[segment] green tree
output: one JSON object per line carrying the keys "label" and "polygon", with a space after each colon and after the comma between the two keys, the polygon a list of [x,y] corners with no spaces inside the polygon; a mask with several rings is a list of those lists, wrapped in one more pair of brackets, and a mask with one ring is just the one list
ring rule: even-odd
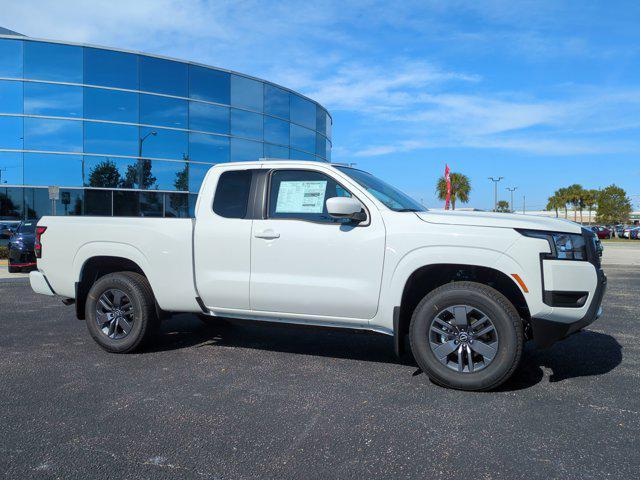
{"label": "green tree", "polygon": [[119,187],[121,183],[121,177],[115,163],[109,158],[98,163],[91,169],[87,183],[87,185],[92,187],[115,188]]}
{"label": "green tree", "polygon": [[596,216],[597,222],[604,224],[611,224],[628,223],[629,221],[632,208],[631,202],[624,189],[613,184],[601,190],[598,196],[598,200]]}
{"label": "green tree", "polygon": [[587,208],[589,213],[588,218],[588,224],[591,224],[591,213],[594,207],[597,205],[598,201],[599,191],[594,189],[588,189],[583,191],[583,198],[582,198],[584,206]]}
{"label": "green tree", "polygon": [[583,201],[583,194],[584,190],[582,186],[578,184],[573,184],[566,188],[566,196],[567,200],[572,206],[574,210],[574,221],[577,221],[577,212],[579,209],[582,217]]}
{"label": "green tree", "polygon": [[152,164],[151,160],[145,159],[139,159],[136,163],[128,166],[123,180],[121,184],[122,188],[130,188],[149,189],[153,187],[157,188],[157,178],[152,173]]}
{"label": "green tree", "polygon": [[[450,173],[451,191],[451,198],[450,196],[452,210],[455,210],[455,206],[457,201],[464,203],[468,203],[471,190],[469,178],[465,175],[460,173]],[[445,201],[447,194],[447,185],[445,177],[443,175],[438,181],[436,187],[436,192],[440,200]]]}
{"label": "green tree", "polygon": [[547,211],[555,210],[556,219],[559,215],[559,209],[566,208],[566,202],[564,202],[558,192],[557,190],[554,195],[548,198],[548,202],[546,208]]}
{"label": "green tree", "polygon": [[509,213],[511,212],[509,204],[510,203],[505,200],[499,200],[497,204],[496,212],[505,213]]}
{"label": "green tree", "polygon": [[189,164],[186,162],[184,168],[180,171],[176,173],[174,182],[174,186],[176,190],[181,191],[188,191],[189,186],[188,185],[189,168]]}

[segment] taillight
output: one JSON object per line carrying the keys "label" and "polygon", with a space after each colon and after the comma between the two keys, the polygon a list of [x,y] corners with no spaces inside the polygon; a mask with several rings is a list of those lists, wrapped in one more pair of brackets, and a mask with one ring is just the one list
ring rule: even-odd
{"label": "taillight", "polygon": [[37,226],[36,228],[35,243],[34,249],[36,258],[41,258],[42,254],[42,249],[41,238],[42,234],[46,231],[47,227],[45,226]]}

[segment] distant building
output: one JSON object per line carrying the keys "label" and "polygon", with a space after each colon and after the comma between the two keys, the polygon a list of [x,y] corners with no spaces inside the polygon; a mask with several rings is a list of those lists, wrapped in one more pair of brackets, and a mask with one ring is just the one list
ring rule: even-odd
{"label": "distant building", "polygon": [[293,91],[270,82],[219,68],[152,55],[107,48],[32,39],[2,28],[0,32],[0,219],[35,218],[53,213],[47,186],[60,187],[54,211],[59,215],[150,216],[189,217],[202,179],[213,163],[254,160],[264,157],[327,161],[331,159],[331,115],[316,102]]}

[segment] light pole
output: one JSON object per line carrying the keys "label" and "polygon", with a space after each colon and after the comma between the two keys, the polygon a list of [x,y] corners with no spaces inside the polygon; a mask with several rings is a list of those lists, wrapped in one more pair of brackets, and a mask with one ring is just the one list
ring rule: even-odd
{"label": "light pole", "polygon": [[138,154],[138,169],[137,167],[138,175],[138,184],[139,188],[143,188],[142,184],[143,180],[143,162],[142,157],[143,143],[150,135],[154,136],[158,135],[156,131],[152,130],[146,134],[142,137],[139,137]]}
{"label": "light pole", "polygon": [[507,187],[506,190],[510,192],[511,196],[511,200],[510,207],[511,211],[514,212],[514,198],[513,200],[514,192],[518,189],[517,185],[516,187]]}
{"label": "light pole", "polygon": [[504,177],[501,176],[497,178],[497,179],[493,177],[488,177],[493,183],[494,181],[494,211],[497,211],[497,188],[498,184]]}

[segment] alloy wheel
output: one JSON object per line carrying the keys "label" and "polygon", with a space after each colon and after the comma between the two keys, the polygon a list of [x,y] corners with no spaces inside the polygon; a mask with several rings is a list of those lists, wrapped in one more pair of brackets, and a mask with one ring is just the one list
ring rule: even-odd
{"label": "alloy wheel", "polygon": [[474,373],[486,368],[494,359],[498,351],[499,340],[496,328],[491,319],[483,311],[468,305],[455,305],[442,310],[432,319],[429,330],[429,341],[431,350],[439,362],[451,369],[461,373]]}
{"label": "alloy wheel", "polygon": [[118,289],[108,289],[100,296],[96,305],[96,321],[100,330],[108,337],[115,340],[121,339],[127,336],[130,332],[133,326],[135,320],[134,309],[130,299],[124,292]]}

